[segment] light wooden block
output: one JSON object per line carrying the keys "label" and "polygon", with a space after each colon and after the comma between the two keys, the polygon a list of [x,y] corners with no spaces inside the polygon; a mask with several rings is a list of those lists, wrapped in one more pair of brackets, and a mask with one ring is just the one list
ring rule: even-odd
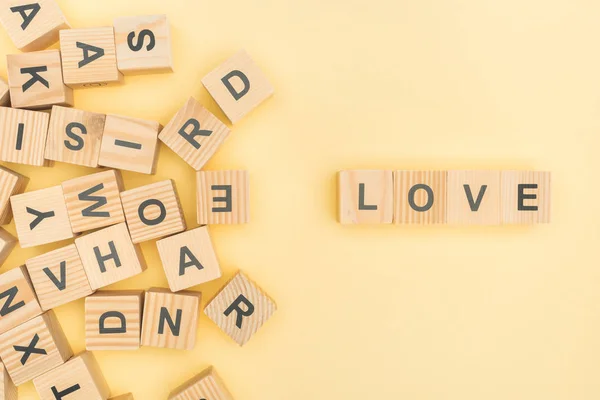
{"label": "light wooden block", "polygon": [[155,170],[158,157],[158,136],[161,126],[158,122],[122,116],[112,115],[107,115],[104,130],[99,160],[99,164],[103,166],[147,174],[153,174]]}
{"label": "light wooden block", "polygon": [[64,83],[71,87],[96,87],[122,83],[123,75],[118,71],[117,64],[114,32],[112,27],[105,27],[60,30],[60,48],[62,56]]}
{"label": "light wooden block", "polygon": [[495,225],[501,224],[501,205],[500,201],[501,185],[501,175],[500,171],[473,170],[469,171],[448,171],[447,190],[447,223],[452,224]]}
{"label": "light wooden block", "polygon": [[53,311],[49,311],[20,325],[0,335],[0,355],[13,381],[17,386],[29,381],[65,363],[73,354],[66,337]]}
{"label": "light wooden block", "polygon": [[7,83],[4,79],[0,78],[0,106],[4,106],[6,107],[10,106],[10,94],[9,87]]}
{"label": "light wooden block", "polygon": [[119,17],[114,20],[114,26],[118,68],[125,75],[144,73],[173,72],[173,65],[170,29],[166,15],[149,15],[144,16]]}
{"label": "light wooden block", "polygon": [[7,55],[8,77],[12,108],[47,109],[54,105],[72,106],[74,102],[72,89],[66,86],[63,81],[61,58],[59,50],[48,50],[37,52]]}
{"label": "light wooden block", "polygon": [[28,52],[45,49],[57,41],[59,37],[59,31],[70,27],[60,8],[55,0],[11,0],[9,1],[2,1],[0,8],[0,21],[8,33],[15,46],[24,52]]}
{"label": "light wooden block", "polygon": [[87,111],[57,106],[53,106],[50,119],[45,152],[45,159],[90,167],[98,167],[98,162],[105,122],[106,115]]}
{"label": "light wooden block", "polygon": [[191,96],[190,98],[165,127],[159,135],[159,139],[163,142],[193,168],[198,171],[204,166],[222,144],[229,135],[230,129]]}
{"label": "light wooden block", "polygon": [[399,224],[445,224],[447,221],[447,171],[394,171],[394,223]]}
{"label": "light wooden block", "polygon": [[142,311],[144,298],[142,291],[101,291],[85,299],[86,350],[138,350],[140,346]]}
{"label": "light wooden block", "polygon": [[16,245],[17,243],[17,239],[4,229],[0,227],[0,265],[2,265]]}
{"label": "light wooden block", "polygon": [[124,189],[120,171],[114,170],[107,170],[62,182],[62,187],[73,233],[78,233],[124,222],[125,218],[119,193]]}
{"label": "light wooden block", "polygon": [[505,224],[522,224],[549,223],[551,219],[551,173],[539,171],[502,171],[502,190],[501,194],[502,202],[502,222]]}
{"label": "light wooden block", "polygon": [[18,396],[18,392],[17,389],[9,375],[7,370],[3,363],[0,363],[0,400],[17,400]]}
{"label": "light wooden block", "polygon": [[0,274],[0,334],[6,332],[15,327],[41,314],[42,312],[27,272],[25,266],[21,266]]}
{"label": "light wooden block", "polygon": [[232,123],[235,123],[267,99],[274,93],[274,88],[246,51],[241,50],[205,76],[202,80],[203,84]]}
{"label": "light wooden block", "polygon": [[208,231],[208,227],[204,226],[157,241],[157,247],[168,282],[170,289],[175,292],[197,285],[220,278],[222,274],[216,254]]}
{"label": "light wooden block", "polygon": [[126,393],[128,394],[119,395],[121,396],[114,397],[108,400],[134,400],[133,394],[131,393]]}
{"label": "light wooden block", "polygon": [[10,197],[22,193],[25,189],[28,182],[28,178],[0,165],[0,225],[5,225],[10,223],[13,217],[12,209],[10,203]]}
{"label": "light wooden block", "polygon": [[19,109],[0,107],[0,161],[3,161],[36,166],[42,166],[46,165],[44,154],[46,140],[48,129],[49,115],[44,112],[34,111]]}
{"label": "light wooden block", "polygon": [[241,346],[248,342],[251,338],[275,312],[277,307],[274,301],[242,272],[238,272],[219,292],[208,304],[204,310],[206,315],[212,320],[228,335]]}
{"label": "light wooden block", "polygon": [[133,243],[139,243],[177,233],[185,230],[186,226],[174,181],[166,180],[122,192],[121,198],[129,230]]}
{"label": "light wooden block", "polygon": [[197,172],[197,217],[199,225],[214,224],[241,224],[250,222],[250,204],[249,175],[248,171],[233,171],[201,171]]}
{"label": "light wooden block", "polygon": [[46,311],[59,306],[84,297],[93,293],[88,280],[76,247],[73,243],[69,245],[49,252],[30,259],[26,261],[26,266],[38,299],[42,309]]}
{"label": "light wooden block", "polygon": [[338,173],[338,218],[340,223],[347,224],[391,224],[393,219],[393,180],[392,171],[384,170],[345,170]]}
{"label": "light wooden block", "polygon": [[59,241],[75,237],[70,224],[63,192],[61,185],[12,196],[11,202],[17,233],[21,247],[25,248]]}
{"label": "light wooden block", "polygon": [[38,394],[41,400],[107,400],[110,395],[110,389],[95,358],[91,352],[84,352],[59,367],[44,374],[34,379],[33,383]]}
{"label": "light wooden block", "polygon": [[76,245],[89,280],[91,288],[95,290],[126,279],[141,273],[146,269],[146,263],[138,245],[133,244],[125,223],[121,223],[86,235],[75,240]]}
{"label": "light wooden block", "polygon": [[232,396],[225,386],[220,377],[218,376],[213,367],[209,367],[198,375],[186,382],[171,392],[167,400],[195,400],[199,399],[212,400],[233,400]]}
{"label": "light wooden block", "polygon": [[141,344],[146,346],[184,350],[192,350],[195,345],[197,330],[198,312],[201,296],[200,292],[187,292],[173,293],[164,289],[151,289],[146,292],[144,305]]}

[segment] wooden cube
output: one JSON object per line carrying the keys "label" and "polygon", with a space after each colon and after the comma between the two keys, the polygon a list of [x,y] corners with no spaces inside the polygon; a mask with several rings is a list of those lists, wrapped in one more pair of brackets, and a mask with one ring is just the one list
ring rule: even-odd
{"label": "wooden cube", "polygon": [[45,166],[44,152],[48,128],[49,115],[44,112],[26,110],[2,107],[0,107],[0,161],[3,161],[36,166]]}
{"label": "wooden cube", "polygon": [[4,229],[0,227],[0,265],[2,265],[16,245],[18,240],[14,237],[8,232]]}
{"label": "wooden cube", "polygon": [[0,335],[0,355],[14,383],[18,386],[63,364],[73,355],[71,348],[63,331],[53,311],[49,311],[20,325]]}
{"label": "wooden cube", "polygon": [[193,98],[191,97],[186,103],[177,113],[165,127],[159,135],[159,139],[163,142],[193,168],[199,171],[214,154],[228,136],[230,132],[229,128]]}
{"label": "wooden cube", "polygon": [[159,122],[128,117],[113,115],[108,115],[106,118],[99,160],[99,165],[147,174],[153,174],[155,170],[158,157],[158,136],[161,126]]}
{"label": "wooden cube", "polygon": [[551,219],[551,173],[539,171],[502,171],[502,190],[501,194],[502,202],[502,222],[505,224],[522,224],[549,223]]}
{"label": "wooden cube", "polygon": [[141,273],[146,269],[146,264],[139,246],[132,243],[127,227],[124,222],[86,235],[75,240],[76,245],[89,280],[91,288],[95,290],[126,279]]}
{"label": "wooden cube", "polygon": [[41,400],[107,400],[110,395],[110,389],[95,358],[91,352],[85,352],[73,358],[64,364],[34,379],[33,383],[38,394]]}
{"label": "wooden cube", "polygon": [[151,289],[146,292],[144,305],[141,344],[145,346],[186,350],[192,350],[195,346],[199,306],[202,293],[196,292],[181,292],[176,294],[164,289]]}
{"label": "wooden cube", "polygon": [[248,223],[250,219],[249,179],[249,175],[248,171],[199,171],[197,174],[197,217],[199,225],[214,224],[239,224]]}
{"label": "wooden cube", "polygon": [[220,278],[222,273],[208,231],[208,227],[204,226],[157,241],[157,246],[162,263],[171,291],[176,292],[197,285]]}
{"label": "wooden cube", "polygon": [[393,219],[393,180],[392,171],[386,170],[345,170],[338,173],[338,214],[339,222],[346,224],[391,224]]}
{"label": "wooden cube", "polygon": [[448,171],[447,194],[447,223],[452,224],[499,225],[501,222],[501,207],[500,203],[501,181],[501,175],[500,171]]}
{"label": "wooden cube", "polygon": [[186,230],[186,225],[174,182],[169,179],[122,192],[121,198],[129,230],[133,243],[138,243],[180,232]]}
{"label": "wooden cube", "polygon": [[9,375],[7,370],[3,363],[0,363],[0,400],[17,400],[18,396],[18,392],[17,389]]}
{"label": "wooden cube", "polygon": [[122,83],[123,77],[117,68],[116,52],[113,27],[99,27],[95,28],[71,29],[60,31],[60,46],[62,57],[63,74],[65,84],[72,87],[96,87]]}
{"label": "wooden cube", "polygon": [[274,93],[274,89],[263,73],[245,51],[241,50],[208,74],[202,80],[203,84],[232,123],[235,123],[252,110],[268,98]]}
{"label": "wooden cube", "polygon": [[194,400],[199,399],[222,400],[233,400],[232,396],[225,386],[223,382],[217,374],[213,367],[209,367],[198,375],[186,382],[171,392],[167,400]]}
{"label": "wooden cube", "polygon": [[119,395],[121,396],[114,397],[108,400],[134,400],[133,394],[131,393],[126,393],[128,394]]}
{"label": "wooden cube", "polygon": [[106,115],[76,109],[54,106],[51,114],[47,138],[45,153],[45,159],[90,167],[98,167],[98,162],[105,122]]}
{"label": "wooden cube", "polygon": [[14,216],[17,233],[21,247],[25,248],[59,241],[74,237],[71,227],[62,188],[58,186],[48,188],[11,196],[11,203]]}
{"label": "wooden cube", "polygon": [[143,299],[143,291],[101,291],[85,299],[86,350],[134,350],[139,349],[140,345]]}
{"label": "wooden cube", "polygon": [[59,36],[59,31],[70,27],[60,8],[55,0],[13,0],[2,2],[0,8],[0,21],[8,33],[14,44],[18,49],[27,52],[45,49],[57,41]]}
{"label": "wooden cube", "polygon": [[61,183],[73,233],[78,233],[117,224],[125,221],[125,219],[120,197],[120,193],[123,189],[121,173],[115,170],[108,170],[69,180]]}
{"label": "wooden cube", "polygon": [[4,79],[0,78],[0,106],[2,106],[6,107],[10,106],[10,94],[9,87],[7,83]]}
{"label": "wooden cube", "polygon": [[277,308],[275,302],[254,283],[247,278],[242,272],[238,272],[219,292],[208,304],[204,310],[206,315],[211,319],[228,335],[242,347],[262,326],[273,314]]}
{"label": "wooden cube", "polygon": [[394,171],[394,222],[397,224],[445,224],[447,221],[447,171]]}
{"label": "wooden cube", "polygon": [[13,217],[12,209],[10,205],[10,197],[22,193],[27,185],[28,181],[28,178],[13,171],[7,168],[0,166],[0,225],[5,225],[10,223]]}
{"label": "wooden cube", "polygon": [[173,65],[170,30],[166,15],[150,15],[144,16],[118,17],[114,21],[114,26],[118,68],[125,75],[144,73],[173,72]]}
{"label": "wooden cube", "polygon": [[45,109],[55,105],[61,105],[72,106],[74,102],[72,89],[63,84],[61,57],[59,50],[47,50],[37,52],[7,55],[8,76],[12,108]]}
{"label": "wooden cube", "polygon": [[0,334],[6,332],[15,327],[41,314],[42,312],[26,270],[25,265],[0,274]]}
{"label": "wooden cube", "polygon": [[26,261],[26,266],[38,299],[42,309],[46,311],[67,303],[84,297],[93,293],[88,280],[76,247],[73,243],[69,245],[49,252],[30,259]]}

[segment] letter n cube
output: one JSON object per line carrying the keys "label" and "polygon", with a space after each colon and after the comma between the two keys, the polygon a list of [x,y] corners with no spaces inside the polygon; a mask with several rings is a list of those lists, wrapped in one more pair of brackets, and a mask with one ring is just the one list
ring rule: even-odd
{"label": "letter n cube", "polygon": [[0,274],[0,334],[5,332],[41,314],[42,312],[31,283],[25,265]]}

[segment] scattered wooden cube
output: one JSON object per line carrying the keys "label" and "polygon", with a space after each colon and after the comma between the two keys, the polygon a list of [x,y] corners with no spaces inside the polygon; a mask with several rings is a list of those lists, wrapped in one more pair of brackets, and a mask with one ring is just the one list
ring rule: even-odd
{"label": "scattered wooden cube", "polygon": [[16,387],[12,381],[4,364],[0,362],[0,400],[17,400],[18,396],[18,392]]}
{"label": "scattered wooden cube", "polygon": [[394,171],[394,222],[397,224],[445,224],[447,220],[446,210],[447,206],[447,171]]}
{"label": "scattered wooden cube", "polygon": [[151,289],[146,292],[144,305],[141,344],[145,346],[186,350],[193,350],[195,343],[199,308],[201,293],[197,292],[181,292],[176,294],[164,289]]}
{"label": "scattered wooden cube", "polygon": [[338,214],[339,222],[346,224],[391,224],[393,219],[393,180],[392,171],[388,170],[345,170],[338,173]]}
{"label": "scattered wooden cube", "polygon": [[52,370],[34,379],[33,383],[38,394],[41,400],[107,400],[110,395],[110,389],[95,358],[91,352],[84,352],[59,367]]}
{"label": "scattered wooden cube", "polygon": [[193,168],[198,171],[202,168],[205,164],[214,154],[228,136],[230,132],[229,128],[193,98],[191,97],[186,103],[177,113],[165,127],[159,135],[159,139],[163,142]]}
{"label": "scattered wooden cube", "polygon": [[60,31],[60,46],[62,57],[63,74],[65,84],[72,87],[94,87],[120,83],[123,81],[123,75],[118,71],[113,27],[99,27],[95,28],[71,29]]}
{"label": "scattered wooden cube", "polygon": [[74,237],[71,227],[62,188],[58,186],[48,188],[11,196],[11,202],[17,233],[21,247],[25,248],[59,241]]}
{"label": "scattered wooden cube", "polygon": [[125,223],[121,223],[74,239],[92,290],[95,290],[126,279],[141,273],[146,269],[146,264],[138,245],[133,244]]}
{"label": "scattered wooden cube", "polygon": [[219,400],[233,400],[232,396],[225,386],[220,377],[218,376],[213,367],[210,367],[171,392],[167,400],[188,400],[192,399]]}
{"label": "scattered wooden cube", "polygon": [[108,170],[72,179],[61,183],[73,233],[78,233],[117,224],[125,221],[125,219],[120,197],[120,192],[124,189],[120,171],[114,170]]}
{"label": "scattered wooden cube", "polygon": [[25,265],[0,274],[0,334],[6,332],[15,327],[41,314],[42,312],[26,270]]}
{"label": "scattered wooden cube", "polygon": [[6,107],[10,106],[10,94],[9,87],[7,83],[4,79],[0,78],[0,106],[2,106]]}
{"label": "scattered wooden cube", "polygon": [[45,159],[90,167],[98,167],[98,162],[105,122],[106,115],[75,109],[57,106],[53,106],[50,119],[45,152]]}
{"label": "scattered wooden cube", "polygon": [[155,170],[158,157],[158,136],[161,126],[159,122],[128,117],[113,115],[107,115],[104,130],[99,161],[99,165],[147,174],[153,174]]}
{"label": "scattered wooden cube", "polygon": [[242,347],[247,342],[273,314],[277,308],[275,302],[254,283],[247,278],[242,272],[238,272],[219,292],[208,304],[204,310],[206,315],[211,319],[227,334]]}
{"label": "scattered wooden cube", "polygon": [[175,292],[189,288],[193,286],[217,279],[221,277],[221,271],[218,260],[209,235],[208,227],[204,226],[162,239],[157,242],[157,246],[162,263],[171,291]]}
{"label": "scattered wooden cube", "polygon": [[88,280],[76,247],[73,243],[69,245],[49,252],[30,259],[26,261],[26,265],[29,275],[42,310],[46,311],[67,303],[84,297],[93,293]]}
{"label": "scattered wooden cube", "polygon": [[123,74],[128,75],[142,73],[173,72],[173,66],[170,30],[166,15],[151,15],[143,16],[119,17],[114,20],[114,26],[118,68]]}
{"label": "scattered wooden cube", "polygon": [[5,225],[10,223],[13,217],[12,209],[10,205],[10,197],[22,193],[27,185],[29,179],[7,168],[0,166],[0,225]]}
{"label": "scattered wooden cube", "polygon": [[55,0],[12,0],[10,1],[4,1],[0,7],[0,21],[8,33],[14,44],[18,49],[27,52],[45,49],[57,41],[59,36],[59,31],[70,27],[60,8]]}
{"label": "scattered wooden cube", "polygon": [[0,107],[0,161],[3,161],[36,166],[45,166],[44,152],[48,127],[49,115],[44,112],[26,110],[3,107]]}
{"label": "scattered wooden cube", "polygon": [[502,171],[502,190],[501,194],[502,202],[502,222],[505,224],[523,224],[546,223],[550,223],[551,201],[551,173],[538,171]]}
{"label": "scattered wooden cube", "polygon": [[49,311],[28,321],[0,335],[0,355],[14,383],[18,386],[63,364],[73,355],[71,348],[63,331],[53,311]]}
{"label": "scattered wooden cube", "polygon": [[501,221],[500,215],[501,207],[500,203],[501,181],[501,175],[500,171],[471,170],[471,171],[448,171],[447,194],[447,223],[452,224],[500,225]]}
{"label": "scattered wooden cube", "polygon": [[119,395],[121,396],[114,397],[108,400],[134,400],[133,394],[131,393],[126,393],[128,394]]}
{"label": "scattered wooden cube", "polygon": [[4,229],[0,227],[0,265],[2,265],[16,245],[18,240],[14,237],[8,232]]}
{"label": "scattered wooden cube", "polygon": [[54,105],[60,105],[73,106],[73,90],[63,83],[61,56],[59,50],[47,50],[37,52],[7,55],[8,78],[9,82],[11,103],[14,108],[43,109],[49,108]]}
{"label": "scattered wooden cube", "polygon": [[101,291],[85,299],[86,350],[134,350],[139,349],[140,345],[142,310],[144,299],[142,291]]}
{"label": "scattered wooden cube", "polygon": [[243,49],[208,74],[202,80],[203,84],[232,123],[235,123],[252,110],[268,98],[274,93],[274,89],[262,72],[247,53]]}
{"label": "scattered wooden cube", "polygon": [[197,220],[200,225],[213,224],[239,224],[248,223],[250,219],[249,179],[249,175],[248,171],[199,171],[197,174]]}

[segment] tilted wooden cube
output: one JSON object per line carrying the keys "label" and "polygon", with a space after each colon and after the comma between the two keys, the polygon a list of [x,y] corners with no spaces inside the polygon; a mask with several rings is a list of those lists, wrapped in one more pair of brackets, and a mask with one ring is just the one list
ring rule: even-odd
{"label": "tilted wooden cube", "polygon": [[10,203],[10,197],[22,193],[25,189],[29,180],[28,178],[0,165],[0,225],[5,225],[10,223],[13,217],[12,209]]}
{"label": "tilted wooden cube", "polygon": [[95,290],[126,279],[141,273],[146,269],[146,263],[138,245],[132,243],[127,227],[124,222],[74,239],[92,290]]}
{"label": "tilted wooden cube", "polygon": [[17,239],[4,229],[0,227],[0,265],[2,265],[16,245],[17,243]]}
{"label": "tilted wooden cube", "polygon": [[154,288],[147,291],[145,296],[143,316],[141,344],[146,346],[184,350],[192,350],[195,345],[197,332],[198,312],[201,296],[201,292],[188,292],[172,293],[165,289]]}
{"label": "tilted wooden cube", "polygon": [[3,363],[0,362],[0,400],[17,400],[18,396],[17,388],[10,377],[6,368]]}
{"label": "tilted wooden cube", "polygon": [[61,185],[48,188],[38,190],[17,195],[11,197],[11,203],[14,216],[17,233],[21,247],[25,248],[54,242],[75,237],[71,228],[65,201]]}
{"label": "tilted wooden cube", "polygon": [[338,172],[338,218],[340,223],[345,224],[391,224],[393,219],[393,178],[391,170],[346,170]]}
{"label": "tilted wooden cube", "polygon": [[106,115],[87,111],[57,106],[53,106],[50,118],[45,153],[45,159],[90,167],[98,167],[98,162],[105,122]]}
{"label": "tilted wooden cube", "polygon": [[12,108],[46,109],[56,105],[72,106],[74,102],[72,89],[66,86],[63,81],[61,58],[59,50],[47,50],[37,52],[7,55],[8,77]]}
{"label": "tilted wooden cube", "polygon": [[213,367],[209,367],[196,376],[181,385],[170,393],[168,400],[194,400],[198,399],[215,400],[233,400],[233,398],[221,379],[217,374]]}
{"label": "tilted wooden cube", "polygon": [[394,171],[394,223],[399,224],[445,224],[447,221],[447,171]]}
{"label": "tilted wooden cube", "polygon": [[110,389],[95,358],[91,352],[84,352],[58,367],[34,379],[33,383],[38,394],[41,400],[107,400],[110,395]]}
{"label": "tilted wooden cube", "polygon": [[114,23],[115,39],[116,45],[118,68],[125,75],[144,73],[173,72],[173,64],[170,29],[166,15],[148,15],[146,16],[130,16],[115,18]]}
{"label": "tilted wooden cube", "polygon": [[62,56],[63,75],[65,84],[71,87],[96,87],[122,83],[123,75],[118,71],[113,27],[105,27],[60,30],[60,48]]}
{"label": "tilted wooden cube", "polygon": [[159,139],[163,142],[193,168],[197,171],[201,169],[204,165],[214,154],[228,136],[230,132],[229,128],[193,98],[191,97],[186,103],[176,114],[164,128],[159,135]]}
{"label": "tilted wooden cube", "polygon": [[0,274],[0,334],[6,332],[27,321],[41,314],[42,312],[27,272],[25,266],[21,266]]}
{"label": "tilted wooden cube", "polygon": [[3,161],[36,166],[42,166],[46,165],[44,154],[45,147],[48,128],[49,115],[44,112],[10,108],[0,107],[0,161]]}
{"label": "tilted wooden cube", "polygon": [[502,191],[501,190],[502,218],[502,223],[507,224],[522,224],[549,223],[551,219],[551,173],[542,171],[503,171],[501,179]]}
{"label": "tilted wooden cube", "polygon": [[10,105],[10,92],[9,87],[7,83],[4,79],[0,78],[0,106],[9,107]]}
{"label": "tilted wooden cube", "polygon": [[208,74],[201,80],[203,84],[232,123],[236,123],[245,115],[251,111],[268,98],[274,93],[274,89],[266,77],[247,53],[243,49]]}
{"label": "tilted wooden cube", "polygon": [[73,243],[69,245],[49,252],[30,259],[26,261],[26,265],[28,272],[39,302],[43,310],[45,311],[84,297],[93,293],[88,280],[76,247]]}
{"label": "tilted wooden cube", "polygon": [[53,311],[49,311],[20,325],[0,335],[0,355],[14,383],[20,385],[65,363],[73,354],[66,337]]}
{"label": "tilted wooden cube", "polygon": [[141,291],[101,291],[85,299],[85,316],[86,350],[134,350],[140,348],[142,311],[145,294]]}
{"label": "tilted wooden cube", "polygon": [[219,292],[208,304],[204,310],[206,315],[211,319],[228,335],[242,347],[263,325],[273,314],[277,308],[275,302],[242,272],[238,272]]}
{"label": "tilted wooden cube", "polygon": [[473,171],[448,171],[447,194],[447,223],[452,224],[497,225],[501,223],[501,171],[471,170]]}
{"label": "tilted wooden cube", "polygon": [[57,41],[60,29],[68,29],[69,25],[59,6],[55,0],[12,0],[0,2],[0,21],[8,33],[14,44],[18,49],[27,52],[45,49]]}
{"label": "tilted wooden cube", "polygon": [[197,220],[200,225],[213,224],[241,224],[250,222],[250,202],[249,175],[248,171],[199,171],[197,174]]}

